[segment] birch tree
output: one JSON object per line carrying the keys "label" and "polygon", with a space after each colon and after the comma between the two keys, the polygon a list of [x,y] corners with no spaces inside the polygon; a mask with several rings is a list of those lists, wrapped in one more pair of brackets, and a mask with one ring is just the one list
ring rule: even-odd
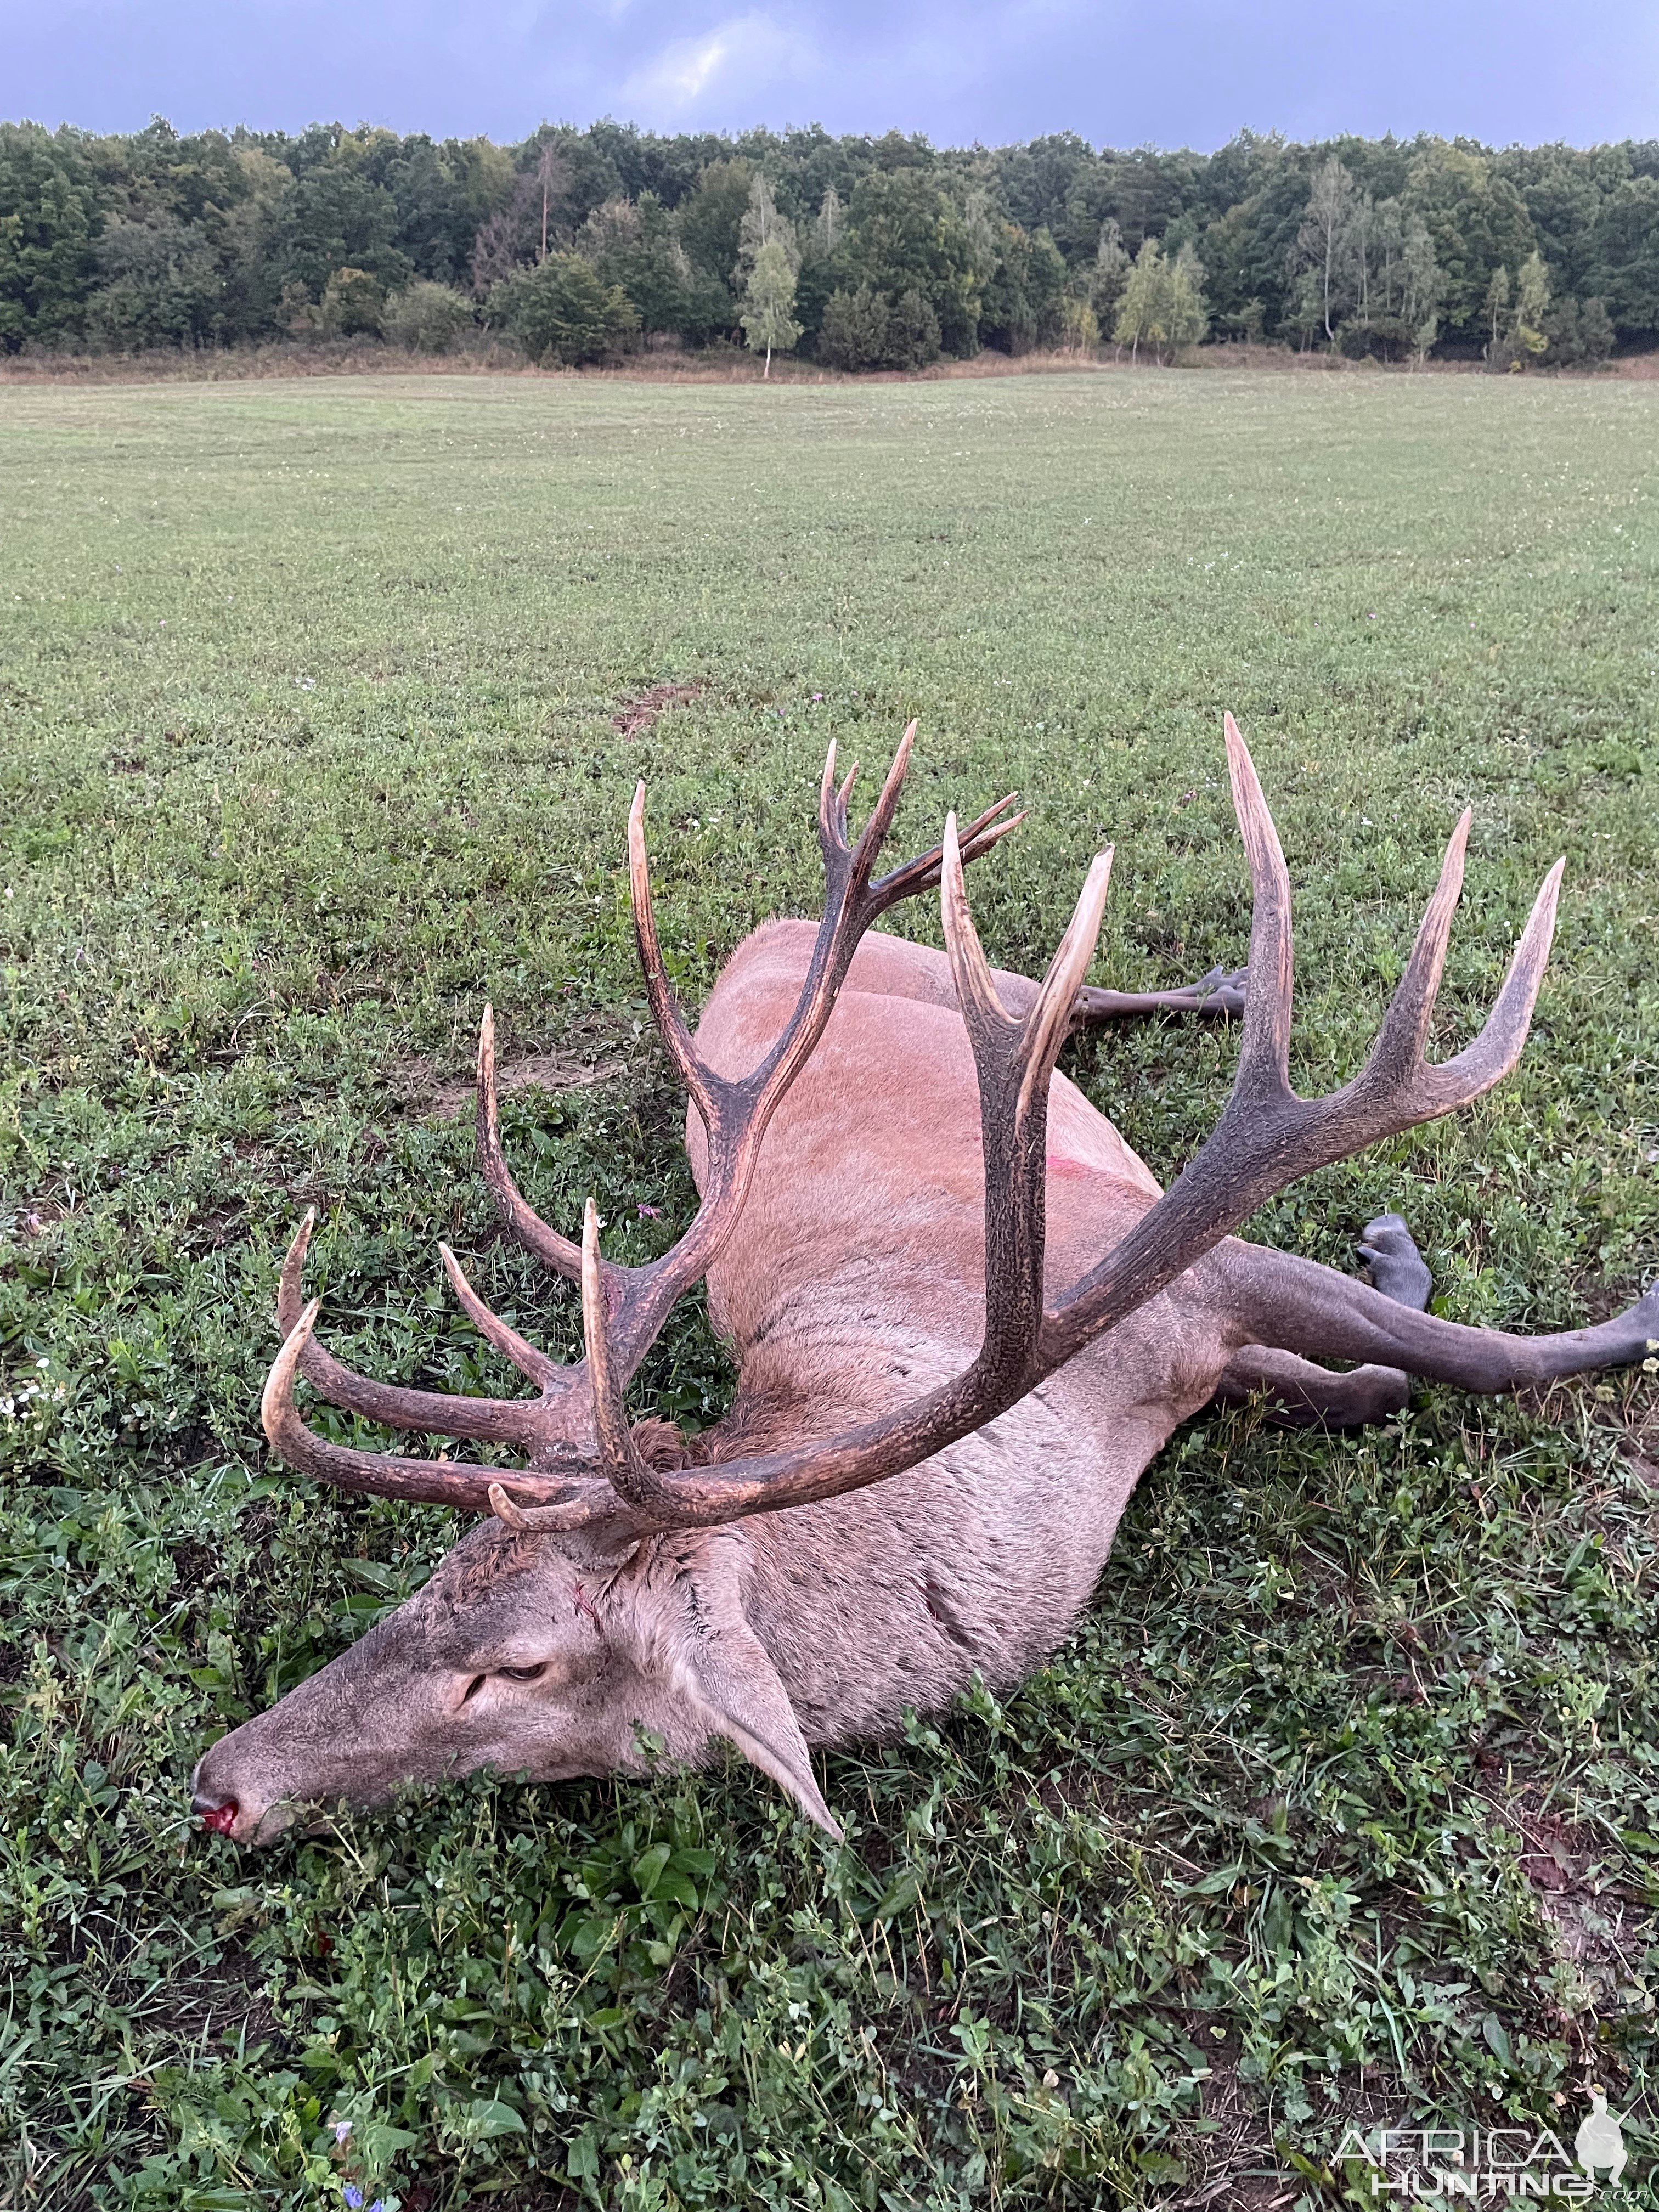
{"label": "birch tree", "polygon": [[1310,272],[1316,283],[1327,342],[1334,343],[1336,324],[1344,319],[1343,308],[1354,295],[1353,276],[1356,245],[1362,250],[1369,205],[1340,161],[1332,155],[1315,173],[1312,191],[1288,258],[1288,272],[1291,278]]}

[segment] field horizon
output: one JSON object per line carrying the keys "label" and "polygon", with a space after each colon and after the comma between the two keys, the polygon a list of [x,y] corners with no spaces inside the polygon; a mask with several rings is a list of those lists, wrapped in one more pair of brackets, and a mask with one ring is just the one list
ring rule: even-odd
{"label": "field horizon", "polygon": [[[924,368],[846,371],[784,354],[775,357],[768,374],[759,356],[733,348],[694,351],[669,348],[634,355],[611,365],[563,368],[513,359],[502,347],[488,343],[441,354],[397,354],[381,343],[346,341],[254,345],[136,354],[21,352],[0,357],[0,387],[210,382],[312,382],[322,377],[364,377],[394,381],[428,377],[661,385],[892,386],[1057,375],[1210,374],[1377,378],[1491,377],[1500,373],[1477,357],[1393,362],[1242,341],[1214,341],[1182,350],[1171,362],[1135,362],[1115,348],[1113,357],[1042,347],[1014,356],[986,350],[966,360],[944,360]],[[1598,364],[1531,369],[1527,378],[1536,385],[1659,380],[1659,351],[1628,354]]]}
{"label": "field horizon", "polygon": [[[1659,1262],[1653,821],[1659,678],[1659,392],[1640,380],[1210,372],[802,385],[503,376],[14,386],[0,405],[3,1087],[0,1120],[1,2059],[6,2202],[222,2212],[382,2198],[387,2209],[1289,2206],[1364,2201],[1350,2128],[1577,2125],[1595,2083],[1625,2117],[1632,2204],[1652,2168],[1659,1705],[1652,1653],[1659,1415],[1650,1371],[1590,1377],[1523,1403],[1420,1389],[1407,1415],[1348,1438],[1270,1431],[1254,1407],[1189,1423],[1145,1477],[1089,1615],[1031,1684],[817,1762],[848,1841],[831,1848],[747,1767],[538,1790],[485,1777],[249,1854],[192,1831],[186,1778],[206,1743],[336,1654],[421,1582],[462,1525],[446,1511],[323,1494],[269,1462],[257,1418],[280,1255],[306,1206],[329,1340],[357,1367],[433,1388],[514,1389],[442,1291],[434,1245],[448,1240],[490,1304],[563,1353],[580,1316],[500,1236],[471,1153],[469,1067],[486,998],[513,1072],[505,1133],[527,1196],[562,1227],[594,1191],[627,1258],[661,1249],[688,1217],[680,1101],[651,1036],[629,926],[623,827],[641,776],[669,968],[692,1008],[749,929],[817,900],[813,798],[827,741],[878,772],[911,715],[922,726],[895,845],[1018,787],[1031,812],[973,890],[991,958],[1041,973],[1098,842],[1118,852],[1094,982],[1164,988],[1243,957],[1249,905],[1219,742],[1226,708],[1254,749],[1297,901],[1297,1084],[1325,1088],[1358,1065],[1463,805],[1476,818],[1435,1042],[1449,1050],[1485,1009],[1544,870],[1569,861],[1556,951],[1521,1069],[1476,1108],[1297,1185],[1245,1232],[1346,1268],[1371,1213],[1402,1211],[1434,1269],[1436,1311],[1527,1331],[1577,1326],[1626,1305]],[[1209,1130],[1227,1092],[1233,1036],[1157,1023],[1076,1042],[1063,1064],[1166,1182]],[[698,1425],[724,1409],[732,1376],[695,1298],[641,1372],[636,1406]],[[886,926],[938,943],[937,908],[918,901]]]}

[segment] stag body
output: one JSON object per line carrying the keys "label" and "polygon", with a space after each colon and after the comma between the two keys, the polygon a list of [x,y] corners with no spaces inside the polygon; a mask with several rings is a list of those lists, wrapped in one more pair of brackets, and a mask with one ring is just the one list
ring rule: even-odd
{"label": "stag body", "polygon": [[[888,1728],[908,1705],[924,1711],[949,1702],[977,1668],[994,1688],[1015,1685],[1057,1646],[1089,1598],[1136,1480],[1176,1426],[1212,1396],[1230,1356],[1220,1312],[1190,1275],[978,1431],[890,1481],[721,1532],[744,1550],[749,1609],[811,1742],[834,1742]],[[709,1271],[710,1315],[735,1347],[741,1371],[735,1423],[746,1445],[832,1431],[902,1405],[963,1372],[979,1346],[984,1320],[984,1173],[974,1060],[945,956],[897,939],[871,936],[861,944],[821,1043],[774,1120],[745,1211],[742,1244]],[[1160,1186],[1115,1129],[1062,1076],[1050,1091],[1047,1154],[1048,1275],[1056,1288],[1075,1279],[1157,1201]],[[762,929],[739,947],[717,984],[697,1032],[698,1052],[722,1073],[752,1066],[794,1006],[811,950],[812,927],[788,922]],[[999,974],[1004,1003],[1030,1000],[1035,984]],[[706,1153],[695,1114],[686,1139],[700,1182]]]}
{"label": "stag body", "polygon": [[[819,823],[829,881],[823,922],[763,928],[732,957],[691,1039],[669,992],[652,919],[638,796],[629,837],[636,926],[653,1012],[691,1097],[687,1136],[702,1201],[692,1226],[663,1259],[633,1271],[604,1261],[591,1202],[580,1248],[542,1223],[518,1194],[500,1150],[489,1018],[480,1046],[480,1163],[509,1226],[552,1268],[581,1281],[586,1358],[562,1370],[483,1305],[446,1250],[450,1281],[478,1328],[539,1388],[531,1401],[445,1397],[355,1376],[318,1346],[300,1288],[309,1221],[284,1265],[278,1312],[285,1339],[264,1392],[266,1434],[289,1464],[339,1486],[493,1510],[410,1601],[275,1708],[216,1743],[198,1769],[196,1808],[220,1832],[263,1840],[304,1806],[488,1765],[548,1779],[641,1767],[644,1730],[674,1759],[697,1763],[720,1739],[737,1745],[833,1834],[807,1747],[887,1729],[904,1709],[943,1705],[975,1674],[1006,1687],[1054,1649],[1088,1598],[1136,1479],[1176,1426],[1212,1397],[1261,1389],[1285,1419],[1349,1425],[1402,1404],[1413,1374],[1491,1392],[1638,1358],[1659,1334],[1659,1286],[1614,1322],[1530,1340],[1427,1316],[1427,1272],[1397,1216],[1369,1226],[1370,1285],[1230,1235],[1267,1195],[1313,1169],[1479,1096],[1518,1058],[1547,954],[1559,868],[1547,878],[1480,1036],[1444,1064],[1422,1057],[1462,866],[1464,817],[1377,1042],[1359,1076],[1325,1099],[1299,1100],[1287,1082],[1291,954],[1285,864],[1247,752],[1228,720],[1229,763],[1255,891],[1247,993],[1214,976],[1190,991],[1127,998],[1082,988],[1106,891],[1109,854],[1098,859],[1043,982],[990,971],[968,915],[962,869],[1012,827],[1000,807],[878,881],[872,866],[896,805],[910,733],[856,848],[827,766]],[[1240,1011],[1240,1070],[1219,1123],[1169,1193],[1053,1065],[1074,1022],[1173,1007]],[[657,1424],[629,1425],[623,1390],[677,1297],[702,1277],[740,1364],[731,1420],[690,1443]],[[342,1448],[305,1427],[292,1395],[301,1371],[331,1401],[389,1426],[515,1446],[519,1472]],[[866,932],[897,899],[939,881],[948,957]]]}

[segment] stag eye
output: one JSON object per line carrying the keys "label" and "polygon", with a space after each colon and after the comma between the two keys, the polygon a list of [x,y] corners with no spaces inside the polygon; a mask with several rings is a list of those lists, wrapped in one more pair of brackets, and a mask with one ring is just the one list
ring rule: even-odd
{"label": "stag eye", "polygon": [[526,1667],[503,1667],[496,1670],[503,1678],[515,1682],[526,1683],[537,1680],[543,1677],[548,1670],[547,1662]]}

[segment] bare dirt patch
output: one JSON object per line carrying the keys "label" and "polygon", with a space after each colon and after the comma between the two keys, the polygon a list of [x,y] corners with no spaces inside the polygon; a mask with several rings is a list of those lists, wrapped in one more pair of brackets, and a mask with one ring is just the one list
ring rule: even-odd
{"label": "bare dirt patch", "polygon": [[63,1205],[52,1200],[42,1198],[26,1201],[20,1206],[13,1222],[3,1225],[10,1229],[20,1243],[45,1236],[61,1219],[66,1209]]}
{"label": "bare dirt patch", "polygon": [[261,1983],[254,1960],[247,1953],[233,1946],[214,1966],[198,1974],[179,1976],[158,1992],[153,2003],[143,2007],[148,2019],[181,2046],[234,2047],[239,2042],[250,2045],[282,2040],[282,2028]]}
{"label": "bare dirt patch", "polygon": [[1632,1984],[1644,1938],[1638,1902],[1606,1865],[1599,1838],[1594,1831],[1513,1797],[1506,1801],[1490,1800],[1522,1840],[1519,1860],[1557,1956],[1576,1984],[1579,2008],[1598,2014],[1618,2009],[1620,1990]]}
{"label": "bare dirt patch", "polygon": [[[554,1092],[594,1087],[625,1073],[628,1063],[620,1054],[610,1053],[588,1060],[573,1053],[547,1053],[527,1055],[497,1064],[497,1089],[501,1097],[531,1088]],[[410,1103],[422,1115],[452,1120],[472,1110],[477,1090],[473,1074],[441,1076],[424,1060],[405,1061],[398,1073]]]}
{"label": "bare dirt patch", "polygon": [[698,696],[705,687],[700,684],[661,684],[648,690],[624,705],[611,718],[611,727],[624,738],[633,738],[650,727],[661,714]]}

